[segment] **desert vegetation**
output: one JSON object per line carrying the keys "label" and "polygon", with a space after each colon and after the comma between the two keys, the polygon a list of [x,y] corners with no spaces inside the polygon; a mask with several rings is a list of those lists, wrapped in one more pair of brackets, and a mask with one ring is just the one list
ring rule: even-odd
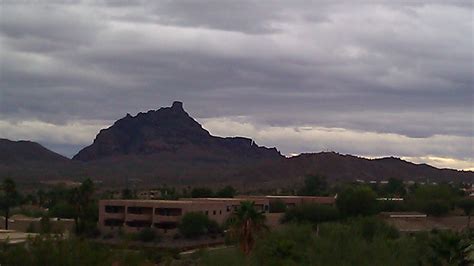
{"label": "desert vegetation", "polygon": [[[270,202],[270,213],[281,213],[281,227],[275,230],[267,228],[264,214],[256,209],[252,202],[243,202],[224,224],[218,224],[203,213],[187,213],[179,223],[177,236],[181,239],[204,239],[217,236],[225,236],[225,246],[212,249],[204,249],[188,254],[180,254],[179,250],[155,245],[162,242],[162,236],[149,228],[132,234],[121,233],[117,241],[111,243],[102,241],[112,237],[97,230],[97,200],[110,197],[108,193],[98,192],[93,181],[86,179],[77,187],[55,186],[48,190],[38,190],[34,193],[20,193],[13,181],[6,179],[1,188],[0,199],[3,215],[19,214],[41,217],[40,227],[27,229],[38,234],[23,244],[15,245],[3,244],[0,249],[0,264],[5,265],[229,265],[469,265],[473,262],[474,234],[468,223],[461,231],[437,230],[406,234],[386,223],[377,215],[381,212],[392,211],[419,211],[434,217],[454,215],[471,216],[474,202],[463,194],[462,185],[442,184],[406,184],[397,179],[391,179],[384,185],[349,183],[329,184],[322,176],[312,175],[306,177],[302,187],[287,194],[314,195],[337,195],[336,204],[332,206],[313,203],[290,207],[279,201]],[[232,197],[237,191],[228,185],[219,189],[200,187],[183,190],[167,187],[163,197],[197,196]],[[68,237],[62,232],[52,229],[50,217],[70,218],[74,220],[74,229]],[[379,197],[404,197],[405,201],[379,201]],[[135,191],[130,190],[122,196],[135,198]],[[15,195],[8,199],[5,195]]]}

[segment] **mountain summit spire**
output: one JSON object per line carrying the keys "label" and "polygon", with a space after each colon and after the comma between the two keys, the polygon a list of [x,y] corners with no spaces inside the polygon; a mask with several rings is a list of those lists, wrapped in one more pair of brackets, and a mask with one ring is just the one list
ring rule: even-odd
{"label": "mountain summit spire", "polygon": [[183,107],[183,102],[179,101],[174,101],[171,107],[173,109],[180,110],[184,110]]}

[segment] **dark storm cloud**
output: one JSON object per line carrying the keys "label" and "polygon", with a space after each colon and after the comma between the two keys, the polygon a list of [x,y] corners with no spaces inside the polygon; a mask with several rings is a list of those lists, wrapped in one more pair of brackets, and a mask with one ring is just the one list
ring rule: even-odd
{"label": "dark storm cloud", "polygon": [[[43,3],[39,1],[6,2],[1,7],[0,120],[15,124],[24,121],[38,121],[58,125],[66,125],[80,121],[96,121],[97,125],[104,126],[128,113],[135,113],[168,105],[175,99],[184,100],[186,109],[194,116],[203,119],[226,117],[243,117],[257,125],[276,127],[296,127],[305,126],[334,127],[361,132],[391,133],[414,138],[426,138],[440,135],[473,139],[473,98],[472,7],[469,1],[454,1],[447,4],[443,1],[378,1],[361,3],[352,1],[319,1],[311,3],[304,1],[234,1],[230,2],[218,1],[102,1],[95,3]],[[472,158],[472,153],[451,151],[451,157]],[[48,145],[65,151],[68,147],[48,139]],[[15,128],[9,125],[10,133],[1,133],[10,137]],[[84,144],[85,132],[77,143]],[[287,151],[292,143],[283,143]]]}

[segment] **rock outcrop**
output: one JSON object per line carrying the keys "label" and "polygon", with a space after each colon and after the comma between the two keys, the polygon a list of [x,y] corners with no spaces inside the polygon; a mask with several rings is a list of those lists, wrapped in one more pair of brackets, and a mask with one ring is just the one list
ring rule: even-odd
{"label": "rock outcrop", "polygon": [[84,161],[90,161],[117,156],[132,155],[177,154],[187,158],[197,158],[202,155],[208,158],[213,157],[224,160],[238,160],[273,159],[283,157],[275,148],[268,148],[259,146],[251,139],[240,137],[224,138],[213,136],[184,111],[182,102],[174,102],[171,107],[166,107],[144,113],[140,113],[135,116],[128,114],[123,118],[115,122],[111,127],[101,130],[92,144],[79,152],[73,159]]}

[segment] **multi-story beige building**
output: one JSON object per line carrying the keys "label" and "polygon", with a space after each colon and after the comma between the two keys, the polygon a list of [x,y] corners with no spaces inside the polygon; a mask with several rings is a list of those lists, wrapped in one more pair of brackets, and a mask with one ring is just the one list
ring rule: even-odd
{"label": "multi-story beige building", "polygon": [[324,204],[330,204],[334,203],[334,197],[328,197],[268,196],[242,196],[235,198],[204,198],[182,199],[174,201],[168,200],[101,200],[99,203],[99,227],[104,232],[116,230],[120,228],[126,232],[134,232],[150,227],[162,233],[169,234],[176,232],[177,227],[181,219],[186,213],[193,212],[200,212],[206,215],[211,219],[221,224],[236,210],[242,201],[250,200],[254,202],[256,208],[264,213],[268,213],[270,201],[275,200],[281,200],[289,206],[293,206],[309,202],[316,202]]}

